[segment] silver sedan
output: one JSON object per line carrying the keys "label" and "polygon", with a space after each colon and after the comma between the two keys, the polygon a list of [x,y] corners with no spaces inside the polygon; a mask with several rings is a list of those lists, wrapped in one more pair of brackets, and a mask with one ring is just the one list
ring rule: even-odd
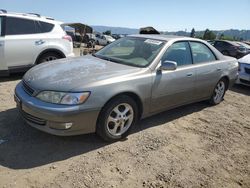
{"label": "silver sedan", "polygon": [[226,91],[237,79],[238,64],[236,59],[224,56],[208,43],[202,40],[184,37],[157,35],[132,35],[116,41],[94,54],[81,57],[64,59],[38,65],[27,72],[21,82],[15,88],[15,100],[20,111],[27,123],[36,128],[52,134],[65,136],[95,132],[107,141],[114,141],[126,136],[140,118],[144,118],[163,111],[183,105],[199,101],[208,100],[213,104],[218,104],[222,101]]}

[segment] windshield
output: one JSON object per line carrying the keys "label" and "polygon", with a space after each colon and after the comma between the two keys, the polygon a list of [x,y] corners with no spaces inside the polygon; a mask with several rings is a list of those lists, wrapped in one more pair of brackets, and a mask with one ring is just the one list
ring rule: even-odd
{"label": "windshield", "polygon": [[139,67],[145,67],[149,65],[154,59],[160,51],[165,43],[165,42],[158,40],[149,39],[143,38],[130,37],[126,37],[118,40],[105,47],[93,55],[99,58],[107,60],[118,63]]}

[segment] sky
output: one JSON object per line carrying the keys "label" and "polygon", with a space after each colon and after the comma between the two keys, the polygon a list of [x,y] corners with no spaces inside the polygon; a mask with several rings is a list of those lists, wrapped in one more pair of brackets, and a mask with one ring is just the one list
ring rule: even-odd
{"label": "sky", "polygon": [[73,1],[65,0],[0,0],[0,9],[5,9],[12,12],[34,12],[42,15],[51,17],[64,22],[81,22],[90,25],[99,25],[121,27],[138,28],[148,26],[152,26],[161,31],[174,31],[185,30],[189,31],[194,27],[196,31],[208,29],[213,30],[240,29],[250,29],[250,0],[71,0]]}

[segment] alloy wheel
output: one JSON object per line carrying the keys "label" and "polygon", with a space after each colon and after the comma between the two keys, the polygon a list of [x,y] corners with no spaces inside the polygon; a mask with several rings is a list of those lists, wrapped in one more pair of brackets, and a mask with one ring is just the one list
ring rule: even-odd
{"label": "alloy wheel", "polygon": [[110,134],[114,136],[119,136],[126,132],[128,130],[132,123],[134,118],[134,113],[133,109],[131,105],[126,103],[122,103],[113,108],[109,115],[107,119],[107,124],[106,122],[107,129]]}
{"label": "alloy wheel", "polygon": [[220,81],[217,85],[215,89],[214,97],[212,98],[214,98],[214,102],[216,103],[220,103],[220,100],[221,102],[225,92],[225,83],[222,81]]}

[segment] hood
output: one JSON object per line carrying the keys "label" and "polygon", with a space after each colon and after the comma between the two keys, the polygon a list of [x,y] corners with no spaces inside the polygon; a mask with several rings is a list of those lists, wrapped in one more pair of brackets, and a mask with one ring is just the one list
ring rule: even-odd
{"label": "hood", "polygon": [[97,82],[100,81],[137,72],[141,69],[139,68],[115,63],[97,58],[90,55],[82,56],[82,57],[62,59],[45,63],[38,65],[31,69],[24,75],[24,79],[27,84],[33,88],[37,90],[43,90],[66,91],[81,91],[88,86],[92,85]]}
{"label": "hood", "polygon": [[249,54],[247,55],[246,55],[243,57],[239,59],[238,58],[238,62],[248,64],[250,64],[250,54]]}

